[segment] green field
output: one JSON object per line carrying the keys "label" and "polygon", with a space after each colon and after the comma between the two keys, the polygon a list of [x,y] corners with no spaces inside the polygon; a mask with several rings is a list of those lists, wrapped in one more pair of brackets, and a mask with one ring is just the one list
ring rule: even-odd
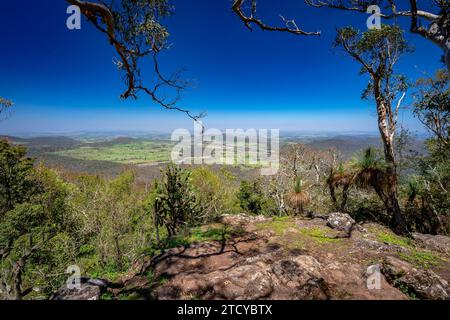
{"label": "green field", "polygon": [[72,149],[53,152],[51,154],[83,160],[92,160],[107,161],[125,164],[132,164],[155,163],[166,162],[170,160],[170,153],[172,149],[172,144],[167,141],[140,141],[127,144],[120,144],[101,146],[85,146],[87,145]]}

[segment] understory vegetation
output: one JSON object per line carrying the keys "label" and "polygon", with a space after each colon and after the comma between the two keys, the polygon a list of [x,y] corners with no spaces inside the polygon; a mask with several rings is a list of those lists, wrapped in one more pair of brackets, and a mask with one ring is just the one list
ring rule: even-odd
{"label": "understory vegetation", "polygon": [[[386,210],[381,195],[386,187],[385,164],[380,150],[370,148],[363,150],[350,161],[343,162],[336,150],[318,151],[297,143],[289,143],[282,148],[280,169],[276,175],[243,181],[226,168],[216,169],[206,166],[183,168],[170,164],[162,172],[161,178],[145,185],[137,182],[135,173],[129,169],[114,179],[106,179],[96,175],[76,174],[65,175],[37,163],[26,155],[26,148],[1,140],[0,145],[0,289],[11,299],[50,297],[67,279],[66,269],[71,265],[79,266],[83,275],[114,281],[127,271],[134,261],[144,255],[153,256],[168,248],[209,240],[222,241],[239,234],[240,230],[232,230],[217,222],[221,215],[243,213],[276,217],[267,227],[280,233],[290,226],[289,216],[310,217],[336,211],[348,212],[356,221],[374,221],[389,226],[390,214]],[[443,151],[434,137],[427,141],[429,151],[428,155],[403,154],[399,163],[399,202],[410,231],[437,234],[448,234],[449,228],[449,158],[441,156]],[[302,237],[310,237],[320,244],[339,240],[328,238],[322,229],[300,230],[297,246],[302,244]],[[433,265],[437,259],[429,253],[414,251],[403,259],[419,265]],[[408,238],[381,232],[376,233],[380,241],[410,248]]]}

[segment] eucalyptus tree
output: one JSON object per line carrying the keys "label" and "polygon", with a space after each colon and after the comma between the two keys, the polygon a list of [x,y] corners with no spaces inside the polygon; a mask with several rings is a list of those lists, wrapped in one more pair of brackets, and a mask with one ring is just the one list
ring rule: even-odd
{"label": "eucalyptus tree", "polygon": [[395,74],[394,68],[400,57],[411,51],[403,36],[403,32],[398,26],[382,26],[381,30],[373,29],[362,33],[351,27],[339,29],[334,45],[341,49],[355,61],[361,65],[361,74],[368,76],[368,84],[363,93],[363,99],[374,99],[376,107],[378,127],[383,145],[387,180],[385,194],[381,197],[388,212],[392,213],[391,226],[395,232],[402,233],[407,233],[406,224],[401,212],[397,197],[397,163],[394,148],[394,139],[397,127],[398,112],[406,94],[407,86],[406,79],[401,75]]}
{"label": "eucalyptus tree", "polygon": [[437,71],[434,77],[425,77],[417,81],[416,86],[418,90],[415,95],[414,108],[414,114],[425,127],[431,133],[433,138],[429,140],[430,150],[435,157],[440,157],[446,159],[450,159],[450,77],[448,72],[444,69]]}
{"label": "eucalyptus tree", "polygon": [[409,28],[410,32],[418,35],[430,41],[439,47],[443,52],[443,59],[450,72],[450,0],[432,0],[426,1],[408,0],[406,1],[402,0],[304,0],[308,5],[318,8],[328,8],[355,12],[366,13],[371,5],[376,5],[380,7],[381,11],[378,16],[383,19],[390,20],[401,18],[410,19]]}
{"label": "eucalyptus tree", "polygon": [[[379,6],[381,11],[378,15],[381,19],[392,20],[399,18],[410,19],[409,28],[410,32],[417,34],[433,43],[442,49],[444,61],[450,71],[450,0],[436,0],[422,1],[419,5],[417,0],[310,0],[304,0],[307,6],[318,8],[327,8],[367,14],[369,7],[373,5]],[[234,0],[232,8],[236,15],[240,18],[247,28],[252,29],[252,26],[256,26],[263,30],[287,32],[292,34],[306,36],[319,36],[321,31],[305,31],[300,28],[295,20],[289,20],[280,15],[282,22],[281,26],[272,26],[264,22],[259,16],[257,11],[258,5],[258,0]],[[368,13],[374,13],[370,9]]]}

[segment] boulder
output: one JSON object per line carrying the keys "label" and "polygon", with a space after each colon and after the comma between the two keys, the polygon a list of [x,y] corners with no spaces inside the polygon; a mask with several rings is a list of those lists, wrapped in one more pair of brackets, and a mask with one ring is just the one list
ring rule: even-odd
{"label": "boulder", "polygon": [[327,219],[327,225],[331,228],[339,230],[339,231],[350,232],[356,222],[355,221],[351,216],[345,213],[334,212],[329,215]]}
{"label": "boulder", "polygon": [[[280,260],[273,264],[272,270],[274,281],[274,285],[277,290],[275,297],[278,299],[293,299],[324,300],[329,298],[327,292],[328,288],[323,278],[316,273],[318,267],[310,264],[318,262],[312,257],[304,256],[304,259],[299,259],[295,260],[291,259]],[[299,261],[304,265],[300,265],[297,261]],[[312,273],[308,269],[312,268]]]}
{"label": "boulder", "polygon": [[417,269],[407,262],[401,260],[394,257],[389,256],[384,259],[382,269],[383,273],[391,284],[400,289],[411,296],[421,299],[445,300],[450,298],[450,294],[447,282],[431,270],[427,270]]}
{"label": "boulder", "polygon": [[271,218],[259,215],[257,216],[252,216],[247,214],[241,213],[239,214],[225,214],[220,217],[220,222],[221,222],[228,225],[235,226],[240,226],[249,224],[253,224],[263,222],[269,221],[272,219]]}
{"label": "boulder", "polygon": [[62,288],[50,299],[55,300],[99,300],[101,293],[101,287],[88,283],[82,283],[80,289],[74,289]]}
{"label": "boulder", "polygon": [[91,279],[83,276],[80,280],[81,284],[79,289],[69,289],[65,286],[63,287],[56,293],[51,297],[51,300],[99,300],[102,293],[107,289],[110,284],[108,281],[100,279]]}
{"label": "boulder", "polygon": [[407,288],[413,292],[417,298],[431,300],[446,300],[450,298],[448,287],[448,283],[435,273],[430,270],[423,270],[413,269],[402,277],[396,280],[394,284],[401,287]]}
{"label": "boulder", "polygon": [[410,263],[409,263],[399,259],[391,256],[387,256],[384,260],[382,266],[382,270],[381,270],[388,280],[390,282],[392,282],[401,277],[405,275],[414,268],[413,267]]}
{"label": "boulder", "polygon": [[450,237],[442,235],[431,235],[427,234],[413,233],[412,236],[420,246],[429,250],[436,251],[450,255]]}

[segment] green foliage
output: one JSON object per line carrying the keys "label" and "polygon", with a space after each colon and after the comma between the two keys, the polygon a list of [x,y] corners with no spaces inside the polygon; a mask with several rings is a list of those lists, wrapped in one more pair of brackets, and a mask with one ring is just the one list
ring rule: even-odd
{"label": "green foliage", "polygon": [[426,250],[417,249],[411,239],[403,237],[396,235],[391,232],[378,229],[371,229],[369,230],[377,236],[377,240],[391,245],[397,245],[405,249],[405,252],[400,252],[399,255],[400,258],[413,264],[418,267],[423,268],[429,268],[433,266],[437,266],[441,264],[443,260],[431,252]]}
{"label": "green foliage", "polygon": [[74,190],[71,196],[71,202],[80,226],[77,233],[79,244],[79,262],[83,267],[83,271],[90,274],[101,274],[103,269],[109,269],[103,272],[105,277],[109,278],[126,270],[130,263],[142,250],[147,244],[148,240],[147,235],[152,230],[151,221],[144,211],[144,194],[135,189],[135,174],[128,170],[112,181],[105,181],[99,177],[83,175],[76,180]]}
{"label": "green foliage", "polygon": [[201,210],[204,216],[204,221],[213,221],[223,214],[237,213],[239,209],[236,196],[236,187],[235,183],[236,177],[225,169],[216,172],[205,166],[192,169],[191,180],[195,195],[201,207]]}
{"label": "green foliage", "polygon": [[34,161],[30,158],[26,157],[26,149],[21,146],[13,146],[4,140],[0,140],[0,219],[5,212],[13,209],[15,205],[26,201],[34,191],[34,183],[31,178],[31,173]]}
{"label": "green foliage", "polygon": [[34,287],[40,288],[41,292],[48,295],[58,287],[65,270],[75,253],[72,236],[75,230],[71,213],[66,201],[71,188],[62,181],[55,172],[40,166],[33,170],[33,161],[25,157],[25,149],[20,147],[13,147],[2,141],[0,152],[0,159],[2,159],[2,170],[9,169],[3,174],[5,191],[2,196],[7,198],[0,221],[0,288],[5,298],[14,299],[20,299]]}
{"label": "green foliage", "polygon": [[388,178],[386,174],[386,167],[387,167],[378,150],[371,147],[369,147],[362,152],[358,157],[354,158],[352,162],[352,166],[356,173],[353,178],[353,184],[361,188],[368,188],[370,187],[375,189],[380,196],[383,192],[388,182]]}
{"label": "green foliage", "polygon": [[[372,71],[377,73],[379,78],[390,78],[393,74],[393,64],[395,64],[399,56],[412,51],[412,49],[405,40],[403,33],[400,27],[393,25],[382,25],[382,29],[371,29],[362,33],[352,27],[346,27],[339,29],[334,44],[335,47],[341,47],[353,57],[363,64],[361,71],[362,74],[367,73]],[[406,80],[402,77],[398,77],[396,85],[404,88]],[[371,90],[371,84],[366,92]],[[363,96],[368,97],[365,93]],[[390,99],[393,97],[385,97]]]}
{"label": "green foliage", "polygon": [[160,20],[172,14],[173,8],[167,0],[141,0],[133,1],[121,0],[119,5],[111,6],[110,9],[113,13],[117,31],[122,42],[128,46],[133,48],[137,46],[154,46],[159,47],[163,46],[169,34],[166,28],[161,24]]}
{"label": "green foliage", "polygon": [[434,266],[439,266],[443,261],[441,258],[432,253],[428,251],[413,249],[410,252],[406,253],[399,253],[400,258],[413,264],[418,267],[427,269]]}
{"label": "green foliage", "polygon": [[433,136],[428,141],[428,147],[433,157],[440,160],[444,160],[450,158],[450,77],[447,70],[442,69],[437,71],[434,78],[427,78],[419,79],[416,84],[417,91],[415,95],[414,110],[415,115],[430,132]]}
{"label": "green foliage", "polygon": [[233,228],[226,225],[220,224],[212,224],[210,225],[206,225],[199,227],[195,227],[191,229],[187,230],[185,234],[181,233],[167,240],[165,244],[165,248],[171,248],[179,246],[183,246],[201,242],[210,241],[218,241],[223,242],[227,240],[232,237],[243,235],[246,232],[242,229],[238,228]]}
{"label": "green foliage", "polygon": [[310,228],[304,228],[300,229],[300,233],[305,236],[310,237],[317,243],[319,244],[323,244],[340,242],[343,239],[338,239],[328,236],[326,230],[323,229],[319,227],[314,227]]}
{"label": "green foliage", "polygon": [[353,169],[359,171],[368,169],[383,170],[386,168],[384,161],[381,154],[378,149],[372,147],[368,147],[360,153],[357,157],[353,158],[352,165]]}
{"label": "green foliage", "polygon": [[245,181],[245,180],[241,182],[240,187],[237,193],[237,197],[239,201],[240,207],[247,212],[253,214],[264,214],[268,215],[275,214],[277,210],[275,205],[272,200],[265,194],[261,180]]}
{"label": "green foliage", "polygon": [[382,242],[390,244],[398,245],[406,248],[411,246],[411,242],[409,238],[401,237],[390,232],[381,231],[377,231],[377,239]]}
{"label": "green foliage", "polygon": [[154,210],[159,225],[164,226],[167,230],[169,237],[174,236],[182,228],[192,226],[202,221],[202,213],[199,207],[198,202],[195,196],[190,179],[190,172],[172,164],[166,167],[162,181],[156,185],[155,189],[156,195],[154,202]]}
{"label": "green foliage", "polygon": [[288,228],[292,227],[292,221],[290,217],[289,216],[286,216],[282,217],[274,217],[271,221],[258,224],[258,228],[261,229],[269,229],[273,231],[277,236],[281,236],[285,233]]}

